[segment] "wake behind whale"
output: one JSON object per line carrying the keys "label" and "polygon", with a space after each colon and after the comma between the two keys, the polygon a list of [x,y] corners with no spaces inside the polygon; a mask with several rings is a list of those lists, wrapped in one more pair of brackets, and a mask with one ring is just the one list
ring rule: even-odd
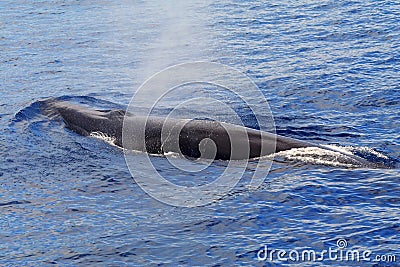
{"label": "wake behind whale", "polygon": [[[307,163],[349,167],[379,167],[390,168],[394,166],[393,160],[382,161],[386,156],[380,154],[381,159],[377,161],[369,161],[364,157],[365,153],[358,153],[357,148],[352,150],[333,146],[321,145],[282,136],[228,123],[208,120],[201,120],[177,119],[153,116],[149,117],[127,114],[123,109],[112,107],[114,109],[96,109],[73,103],[67,98],[52,98],[36,102],[41,113],[49,117],[62,119],[67,128],[83,136],[93,136],[104,139],[119,147],[161,155],[172,152],[191,158],[205,158],[219,160],[231,160],[254,159],[261,157],[277,157],[289,161],[299,161]],[[123,132],[124,122],[131,135],[123,143]],[[172,132],[178,138],[169,138]],[[144,129],[144,134],[140,131],[135,128]],[[323,159],[319,158],[322,154]]]}

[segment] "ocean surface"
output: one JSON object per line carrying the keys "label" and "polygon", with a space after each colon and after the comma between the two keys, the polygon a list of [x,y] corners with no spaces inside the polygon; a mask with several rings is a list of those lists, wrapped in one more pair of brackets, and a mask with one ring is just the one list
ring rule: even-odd
{"label": "ocean surface", "polygon": [[[0,7],[0,266],[348,266],[400,266],[400,123],[400,5],[398,1],[350,0],[326,1],[126,1],[2,0]],[[153,74],[173,65],[193,61],[213,62],[227,65],[243,73],[253,80],[268,101],[278,134],[315,143],[332,145],[368,159],[374,166],[358,166],[336,157],[328,158],[319,151],[296,150],[277,155],[269,173],[259,188],[248,188],[246,178],[220,200],[201,207],[176,207],[157,201],[141,189],[127,167],[122,150],[98,138],[83,137],[67,129],[62,121],[49,118],[41,114],[37,101],[52,97],[88,105],[100,109],[126,108],[136,90]],[[174,183],[194,186],[212,181],[227,165],[222,162],[214,162],[202,173],[176,171],[166,157],[151,156],[152,165],[169,175]],[[231,96],[204,89],[208,96],[215,96],[232,106],[248,127],[259,128],[252,112]],[[324,249],[345,253],[349,251],[371,252],[363,259],[318,258]],[[165,99],[158,112],[166,115],[182,99],[190,99],[192,91],[182,91]],[[216,116],[223,119],[225,113],[217,108],[200,112],[194,104],[185,111],[201,117]],[[295,258],[308,250],[317,252],[317,260]],[[137,171],[141,171],[140,159],[148,155],[137,153]],[[278,259],[277,250],[286,250],[285,259]],[[249,168],[243,176],[251,176],[253,170]]]}

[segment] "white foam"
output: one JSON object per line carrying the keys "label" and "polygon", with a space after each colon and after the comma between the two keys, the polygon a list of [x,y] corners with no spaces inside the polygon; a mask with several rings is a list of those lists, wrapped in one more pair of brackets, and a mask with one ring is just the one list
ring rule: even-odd
{"label": "white foam", "polygon": [[349,151],[342,147],[339,149],[335,148],[336,152],[328,149],[334,147],[327,147],[327,149],[316,147],[307,147],[305,148],[296,148],[289,150],[279,152],[274,155],[280,157],[281,157],[287,160],[292,161],[298,161],[306,163],[338,167],[345,167],[350,168],[359,167],[363,165],[363,164],[353,157],[354,155]]}
{"label": "white foam", "polygon": [[101,140],[104,141],[109,144],[115,146],[116,138],[112,136],[110,136],[102,132],[92,132],[91,131],[90,136]]}
{"label": "white foam", "polygon": [[169,151],[171,152],[164,152],[163,155],[167,157],[180,158],[182,158],[182,155],[180,153]]}

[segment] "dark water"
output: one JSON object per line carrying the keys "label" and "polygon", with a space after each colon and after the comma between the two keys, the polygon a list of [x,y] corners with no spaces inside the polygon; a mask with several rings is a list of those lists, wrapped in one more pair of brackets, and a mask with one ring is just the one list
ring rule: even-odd
{"label": "dark water", "polygon": [[[264,3],[251,1],[174,3],[131,1],[5,1],[0,2],[0,69],[1,73],[0,108],[0,179],[0,266],[148,266],[155,265],[178,266],[256,266],[289,265],[294,262],[259,261],[257,255],[261,248],[296,250],[337,248],[338,239],[346,239],[348,249],[371,250],[371,262],[329,260],[298,263],[304,266],[396,266],[396,263],[372,261],[377,256],[396,256],[397,264],[400,260],[400,195],[399,191],[400,125],[400,5],[395,1],[271,1]],[[268,99],[279,134],[319,143],[346,146],[374,161],[384,159],[387,168],[349,168],[340,164],[315,164],[303,154],[289,161],[289,155],[278,156],[262,186],[250,191],[242,182],[219,202],[196,208],[181,208],[165,205],[151,198],[139,188],[129,173],[121,150],[95,138],[84,138],[66,129],[61,122],[42,116],[35,101],[49,97],[59,97],[105,109],[126,107],[137,87],[152,74],[174,64],[200,60],[226,64],[249,75]],[[205,183],[223,168],[223,164],[213,164],[209,169],[209,176],[177,175],[174,179],[185,182]],[[153,157],[153,163],[167,172],[174,173],[163,157]],[[252,115],[243,109],[240,115],[245,118]],[[250,119],[249,126],[257,127]]]}

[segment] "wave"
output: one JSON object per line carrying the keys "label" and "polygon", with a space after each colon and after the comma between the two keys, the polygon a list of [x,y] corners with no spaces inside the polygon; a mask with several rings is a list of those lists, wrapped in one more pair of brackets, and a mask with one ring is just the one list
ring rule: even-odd
{"label": "wave", "polygon": [[391,157],[367,147],[342,146],[334,145],[321,145],[327,148],[327,149],[317,147],[297,148],[279,152],[274,155],[277,160],[281,160],[295,162],[301,162],[307,164],[312,164],[329,166],[333,167],[356,168],[364,167],[385,168],[397,168],[399,161]]}

